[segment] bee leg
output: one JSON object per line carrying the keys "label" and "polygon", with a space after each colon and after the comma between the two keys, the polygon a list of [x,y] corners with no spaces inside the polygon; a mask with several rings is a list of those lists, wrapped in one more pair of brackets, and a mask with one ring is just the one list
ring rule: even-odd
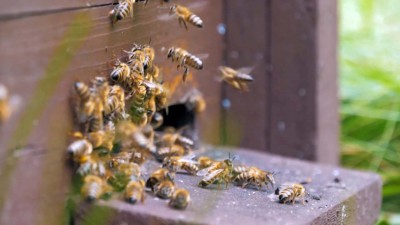
{"label": "bee leg", "polygon": [[180,16],[178,20],[179,20],[180,27],[181,25],[182,22],[186,30],[188,30],[185,20],[181,17]]}
{"label": "bee leg", "polygon": [[185,69],[183,76],[183,82],[186,82],[187,77],[188,73],[188,69],[186,66]]}
{"label": "bee leg", "polygon": [[241,187],[244,188],[249,184],[246,182],[244,182]]}

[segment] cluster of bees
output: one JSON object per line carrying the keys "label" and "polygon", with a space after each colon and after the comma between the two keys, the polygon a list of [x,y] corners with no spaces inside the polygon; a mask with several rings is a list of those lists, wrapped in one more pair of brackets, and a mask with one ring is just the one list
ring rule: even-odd
{"label": "cluster of bees", "polygon": [[[113,193],[119,193],[129,203],[143,202],[145,198],[145,191],[150,191],[156,196],[163,199],[169,199],[169,206],[178,209],[185,209],[190,202],[190,195],[187,190],[177,187],[174,181],[175,173],[180,172],[203,177],[197,186],[204,187],[216,184],[219,188],[222,183],[227,188],[229,183],[236,183],[244,188],[252,185],[258,188],[275,184],[274,174],[253,166],[233,165],[233,158],[218,161],[204,156],[196,158],[193,154],[194,144],[192,140],[182,135],[181,131],[168,128],[158,132],[163,122],[163,115],[159,112],[168,108],[168,101],[176,85],[165,83],[161,77],[159,67],[154,63],[155,51],[150,45],[134,44],[131,50],[125,51],[127,60],[123,61],[117,60],[109,77],[97,77],[92,80],[90,85],[80,82],[74,83],[74,109],[77,130],[71,133],[71,144],[66,148],[77,168],[77,173],[83,177],[82,195],[88,200],[92,201]],[[182,78],[185,83],[190,68],[200,70],[204,67],[201,59],[181,48],[171,47],[166,55],[177,67],[184,69]],[[236,70],[221,65],[220,69],[221,79],[234,88],[243,91],[248,90],[248,83],[254,80],[245,70]],[[287,184],[276,190],[281,203],[292,202],[305,197],[305,188],[300,184]],[[179,5],[173,5],[170,9],[170,14],[175,14],[187,30],[187,23],[200,28],[204,25],[202,20],[187,8]],[[111,10],[109,14],[113,24],[132,13],[135,0],[123,0]],[[198,90],[186,98],[189,104],[193,105],[197,114],[205,109],[205,102]],[[145,179],[142,173],[142,164],[148,160],[156,160],[162,162],[162,166]]]}

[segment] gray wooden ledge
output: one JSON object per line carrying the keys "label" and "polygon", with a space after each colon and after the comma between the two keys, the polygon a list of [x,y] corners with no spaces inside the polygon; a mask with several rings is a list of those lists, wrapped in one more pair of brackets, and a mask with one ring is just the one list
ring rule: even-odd
{"label": "gray wooden ledge", "polygon": [[[246,150],[224,149],[220,148],[200,153],[217,158],[228,158],[228,152],[237,156],[234,163],[242,163],[250,165],[254,165],[266,170],[278,172],[275,178],[278,184],[286,182],[300,182],[311,178],[311,183],[305,185],[308,191],[317,196],[321,196],[319,201],[311,197],[307,198],[308,202],[304,205],[300,203],[283,205],[278,203],[277,198],[272,189],[259,191],[251,188],[245,189],[231,184],[227,190],[219,190],[215,188],[205,189],[197,187],[200,177],[191,176],[183,174],[177,174],[176,181],[177,186],[186,188],[190,191],[192,202],[186,210],[182,211],[170,209],[165,201],[148,194],[144,204],[131,205],[119,199],[114,199],[107,201],[100,201],[94,205],[84,204],[75,216],[75,224],[103,224],[127,224],[373,224],[378,217],[381,204],[381,178],[376,174],[351,170],[328,166]],[[154,163],[148,163],[143,170],[146,177],[153,166],[159,166]]]}

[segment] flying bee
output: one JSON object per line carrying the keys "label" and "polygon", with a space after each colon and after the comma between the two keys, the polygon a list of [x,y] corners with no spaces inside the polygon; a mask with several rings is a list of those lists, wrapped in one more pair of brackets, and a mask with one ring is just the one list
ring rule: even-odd
{"label": "flying bee", "polygon": [[168,170],[164,168],[160,168],[153,172],[146,182],[146,187],[149,188],[154,192],[154,189],[156,185],[162,181],[167,180],[167,179],[173,181],[173,174],[171,174]]}
{"label": "flying bee", "polygon": [[111,187],[107,185],[107,183],[101,178],[97,176],[93,175],[87,175],[84,179],[84,183],[81,192],[85,199],[89,201],[93,201],[97,199],[102,195],[106,193],[111,192]]}
{"label": "flying bee", "polygon": [[112,24],[114,24],[118,21],[121,20],[127,16],[128,16],[128,13],[133,19],[133,4],[137,1],[135,0],[122,0],[124,1],[119,1],[119,5],[118,3],[109,13],[110,19]]}
{"label": "flying bee", "polygon": [[70,155],[71,154],[75,162],[82,162],[87,160],[90,156],[93,150],[93,146],[92,145],[88,140],[84,139],[80,139],[73,142],[68,146],[67,151]]}
{"label": "flying bee", "polygon": [[244,68],[237,70],[235,70],[231,68],[223,66],[219,66],[219,70],[221,73],[220,81],[224,81],[234,88],[239,90],[242,91],[248,91],[248,83],[252,82],[254,80],[252,76],[248,74],[252,69],[253,68]]}
{"label": "flying bee", "polygon": [[199,169],[204,169],[210,167],[213,163],[217,162],[212,159],[208,157],[204,156],[200,157],[199,157],[197,161],[199,166]]}
{"label": "flying bee", "polygon": [[172,156],[170,157],[168,157],[164,158],[163,163],[163,168],[167,168],[170,171],[174,173],[178,171],[179,170],[183,170],[187,172],[192,175],[195,175],[199,169],[198,164],[197,162],[192,160],[193,157],[192,156],[188,157]]}
{"label": "flying bee", "polygon": [[186,22],[191,24],[197,27],[202,28],[203,26],[203,22],[200,17],[194,14],[187,8],[183,6],[175,4],[176,5],[171,6],[170,10],[170,14],[174,14],[178,17],[179,25],[183,24],[186,30],[188,29],[186,23]]}
{"label": "flying bee", "polygon": [[213,164],[209,167],[201,170],[197,172],[196,176],[203,176],[202,180],[199,182],[198,186],[203,187],[205,187],[211,184],[217,183],[219,188],[221,183],[224,182],[227,188],[228,185],[231,180],[232,170],[233,170],[233,166],[232,161],[234,160],[230,158],[223,161],[217,162]]}
{"label": "flying bee", "polygon": [[193,140],[190,139],[179,134],[180,133],[172,132],[166,132],[166,133],[162,135],[160,140],[159,141],[161,146],[170,147],[171,147],[174,145],[179,145],[183,147],[186,151],[190,150],[193,146],[194,144]]}
{"label": "flying bee", "polygon": [[144,182],[141,178],[140,180],[134,180],[129,182],[126,187],[125,190],[124,194],[126,201],[132,204],[135,204],[139,199],[143,204],[145,195],[144,190]]}
{"label": "flying bee", "polygon": [[0,123],[1,123],[7,120],[9,117],[11,113],[11,108],[9,102],[8,90],[7,89],[4,85],[0,84]]}
{"label": "flying bee", "polygon": [[155,195],[163,199],[167,199],[171,197],[174,191],[175,187],[175,186],[174,182],[168,179],[167,179],[165,180],[164,180],[155,185],[154,191]]}
{"label": "flying bee", "polygon": [[189,69],[189,67],[199,70],[203,69],[203,62],[197,57],[191,54],[185,50],[180,48],[171,47],[168,52],[168,58],[171,58],[173,63],[174,62],[178,63],[177,68],[183,67],[184,69],[183,80],[185,83]]}
{"label": "flying bee", "polygon": [[304,206],[305,202],[305,199],[306,191],[303,185],[295,183],[291,184],[284,184],[279,188],[275,191],[275,194],[279,195],[279,203],[281,203],[285,204],[287,202],[292,202],[293,205],[297,199],[302,199],[302,203]]}
{"label": "flying bee", "polygon": [[187,207],[191,200],[190,201],[190,196],[189,192],[185,189],[176,189],[173,193],[171,198],[169,202],[169,206],[170,206],[177,209],[184,209]]}
{"label": "flying bee", "polygon": [[81,82],[76,82],[74,85],[75,91],[78,97],[77,112],[78,120],[81,124],[82,123],[86,122],[92,115],[95,109],[95,102],[91,92],[88,86],[85,84]]}
{"label": "flying bee", "polygon": [[[238,182],[242,183],[242,188],[243,188],[250,184],[255,185],[257,186],[259,190],[261,189],[263,184],[267,185],[268,188],[268,184],[271,184],[272,188],[275,183],[275,181],[272,173],[265,171],[262,170],[256,167],[250,167],[245,171],[240,173],[236,176],[234,180]],[[237,170],[239,169],[238,167]]]}

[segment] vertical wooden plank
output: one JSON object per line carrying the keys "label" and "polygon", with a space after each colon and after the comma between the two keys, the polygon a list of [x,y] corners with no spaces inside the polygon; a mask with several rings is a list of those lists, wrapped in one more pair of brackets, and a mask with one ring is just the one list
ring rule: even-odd
{"label": "vertical wooden plank", "polygon": [[271,9],[272,13],[271,20],[271,62],[273,67],[271,85],[271,144],[270,152],[299,158],[335,164],[338,162],[338,120],[337,87],[336,82],[337,78],[336,65],[336,1],[322,2],[315,0],[287,1],[272,0]]}
{"label": "vertical wooden plank", "polygon": [[227,29],[226,38],[226,46],[225,65],[233,68],[248,67],[254,66],[252,74],[255,80],[250,86],[250,92],[240,92],[224,84],[224,89],[222,102],[223,106],[225,129],[223,133],[223,144],[236,145],[265,151],[269,145],[269,133],[268,129],[269,107],[268,101],[269,83],[269,76],[267,72],[268,65],[267,64],[269,48],[268,43],[268,19],[269,15],[267,7],[270,1],[254,1],[250,2],[238,0],[225,0],[226,25]]}

